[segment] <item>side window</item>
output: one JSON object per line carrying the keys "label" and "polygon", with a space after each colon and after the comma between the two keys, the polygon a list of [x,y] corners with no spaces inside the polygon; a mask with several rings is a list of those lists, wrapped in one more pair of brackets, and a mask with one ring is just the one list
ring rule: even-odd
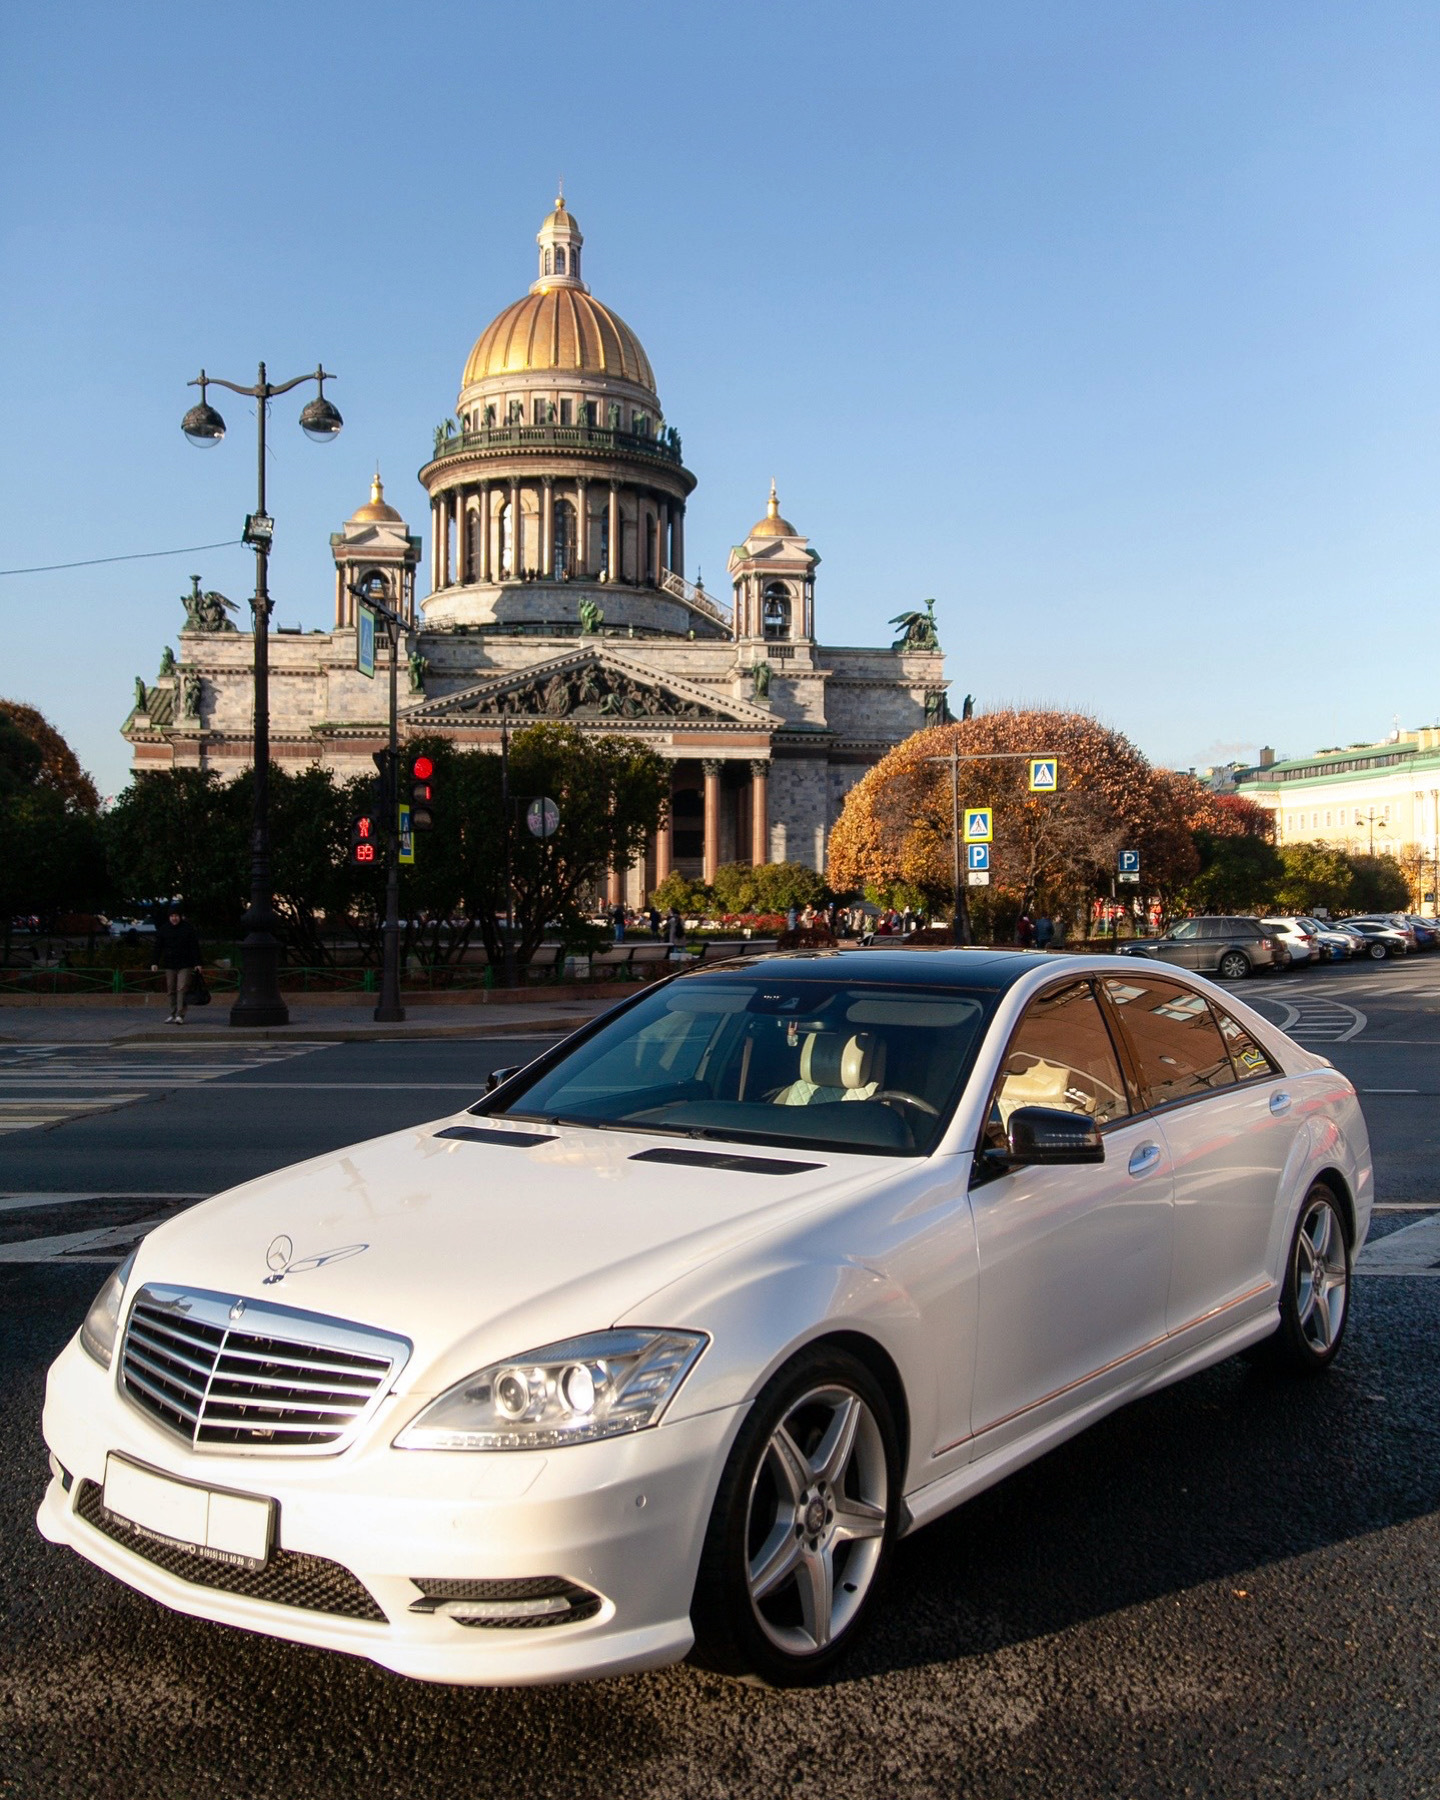
{"label": "side window", "polygon": [[1170,936],[1176,940],[1188,940],[1197,938],[1200,934],[1200,923],[1195,920],[1186,920],[1172,929]]}
{"label": "side window", "polygon": [[1236,1084],[1236,1073],[1206,998],[1170,980],[1105,978],[1105,994],[1118,1015],[1150,1107],[1196,1097]]}
{"label": "side window", "polygon": [[1109,1030],[1088,980],[1071,983],[1038,996],[1029,1006],[1012,1038],[996,1090],[987,1137],[1001,1143],[1010,1114],[1020,1106],[1041,1106],[1088,1115],[1103,1123],[1129,1115],[1125,1085]]}
{"label": "side window", "polygon": [[1237,1078],[1241,1082],[1267,1078],[1281,1073],[1268,1055],[1245,1027],[1212,1002],[1212,1009],[1231,1058]]}

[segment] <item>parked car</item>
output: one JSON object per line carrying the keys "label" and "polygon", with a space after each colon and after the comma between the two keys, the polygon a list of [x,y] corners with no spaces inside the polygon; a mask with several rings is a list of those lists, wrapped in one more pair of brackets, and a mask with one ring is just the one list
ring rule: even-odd
{"label": "parked car", "polygon": [[133,942],[142,936],[153,936],[156,932],[156,926],[152,919],[142,918],[138,919],[110,919],[107,926],[108,934],[111,938],[124,940]]}
{"label": "parked car", "polygon": [[48,1377],[43,1427],[52,1469],[38,1524],[114,1577],[181,1612],[356,1655],[427,1680],[509,1685],[618,1674],[684,1658],[785,1685],[818,1680],[862,1628],[895,1542],[1123,1404],[1250,1347],[1310,1375],[1331,1365],[1345,1333],[1350,1267],[1369,1225],[1374,1180],[1364,1118],[1347,1076],[1198,975],[1091,956],[879,949],[801,953],[684,974],[643,990],[456,1113],[263,1176],[162,1223],[110,1277]]}
{"label": "parked car", "polygon": [[1433,950],[1440,942],[1440,923],[1434,918],[1428,918],[1418,915],[1405,915],[1415,935],[1417,949],[1423,951]]}
{"label": "parked car", "polygon": [[1364,947],[1363,953],[1378,961],[1391,956],[1398,957],[1406,955],[1410,948],[1407,938],[1393,926],[1368,919],[1347,919],[1338,922],[1340,928],[1355,934],[1360,938]]}
{"label": "parked car", "polygon": [[1406,915],[1381,913],[1370,915],[1357,915],[1351,922],[1365,924],[1372,923],[1398,932],[1404,939],[1409,950],[1418,948],[1418,941],[1413,925]]}
{"label": "parked car", "polygon": [[1243,979],[1255,969],[1277,966],[1276,935],[1265,930],[1256,918],[1240,916],[1197,917],[1179,922],[1159,938],[1138,940],[1120,946],[1119,954],[1150,957],[1202,972],[1213,972],[1225,979]]}
{"label": "parked car", "polygon": [[1319,953],[1328,961],[1348,960],[1365,952],[1365,947],[1356,935],[1339,930],[1331,923],[1323,922],[1307,916],[1297,921],[1309,928],[1314,937]]}
{"label": "parked car", "polygon": [[1263,928],[1274,932],[1288,953],[1292,964],[1303,965],[1319,960],[1319,950],[1315,932],[1303,918],[1286,916],[1262,918],[1259,922]]}

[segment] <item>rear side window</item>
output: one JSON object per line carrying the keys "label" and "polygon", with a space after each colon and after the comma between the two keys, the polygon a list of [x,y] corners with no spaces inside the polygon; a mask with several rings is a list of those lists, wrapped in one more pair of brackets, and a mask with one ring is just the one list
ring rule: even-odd
{"label": "rear side window", "polygon": [[990,1125],[1000,1127],[1000,1142],[1010,1114],[1019,1106],[1040,1106],[1088,1115],[1103,1123],[1127,1116],[1130,1111],[1124,1081],[1106,1021],[1087,979],[1039,995],[1028,1007],[1010,1043],[996,1092]]}
{"label": "rear side window", "polygon": [[1281,1073],[1268,1055],[1245,1027],[1212,1002],[1212,1008],[1239,1081],[1262,1079]]}
{"label": "rear side window", "polygon": [[1234,1085],[1237,1078],[1228,1050],[1205,997],[1169,980],[1140,978],[1134,979],[1106,978],[1104,985],[1107,998],[1115,1009],[1139,1074],[1148,1106],[1160,1106],[1197,1097]]}

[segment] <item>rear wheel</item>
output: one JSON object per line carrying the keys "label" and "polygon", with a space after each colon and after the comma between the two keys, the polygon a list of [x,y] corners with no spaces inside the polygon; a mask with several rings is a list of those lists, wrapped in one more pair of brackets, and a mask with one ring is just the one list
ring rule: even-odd
{"label": "rear wheel", "polygon": [[1380,961],[1386,959],[1389,953],[1386,945],[1378,941],[1372,941],[1369,946],[1369,955],[1372,960]]}
{"label": "rear wheel", "polygon": [[1314,1183],[1303,1203],[1292,1240],[1281,1296],[1280,1323],[1276,1333],[1262,1346],[1267,1359],[1292,1372],[1311,1375],[1324,1371],[1337,1356],[1347,1323],[1351,1251],[1344,1209],[1334,1191],[1324,1182]]}
{"label": "rear wheel", "polygon": [[1251,966],[1249,959],[1242,951],[1230,950],[1222,955],[1217,966],[1217,972],[1222,978],[1230,980],[1242,980],[1250,974]]}
{"label": "rear wheel", "polygon": [[895,1536],[900,1476],[898,1441],[892,1412],[881,1388],[864,1364],[842,1349],[819,1346],[794,1358],[762,1391],[742,1428],[721,1479],[708,1530],[691,1614],[697,1638],[693,1660],[726,1673],[757,1676],[773,1685],[802,1685],[817,1679],[852,1645],[869,1611]]}

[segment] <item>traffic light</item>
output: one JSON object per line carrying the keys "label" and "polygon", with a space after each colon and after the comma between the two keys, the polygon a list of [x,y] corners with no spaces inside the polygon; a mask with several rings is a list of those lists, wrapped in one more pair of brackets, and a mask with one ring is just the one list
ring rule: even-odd
{"label": "traffic light", "polygon": [[411,763],[410,823],[413,831],[424,831],[433,828],[434,780],[434,765],[431,756],[422,753],[414,756]]}
{"label": "traffic light", "polygon": [[350,839],[350,860],[355,866],[370,867],[379,861],[378,837],[374,815],[361,813],[352,820]]}

